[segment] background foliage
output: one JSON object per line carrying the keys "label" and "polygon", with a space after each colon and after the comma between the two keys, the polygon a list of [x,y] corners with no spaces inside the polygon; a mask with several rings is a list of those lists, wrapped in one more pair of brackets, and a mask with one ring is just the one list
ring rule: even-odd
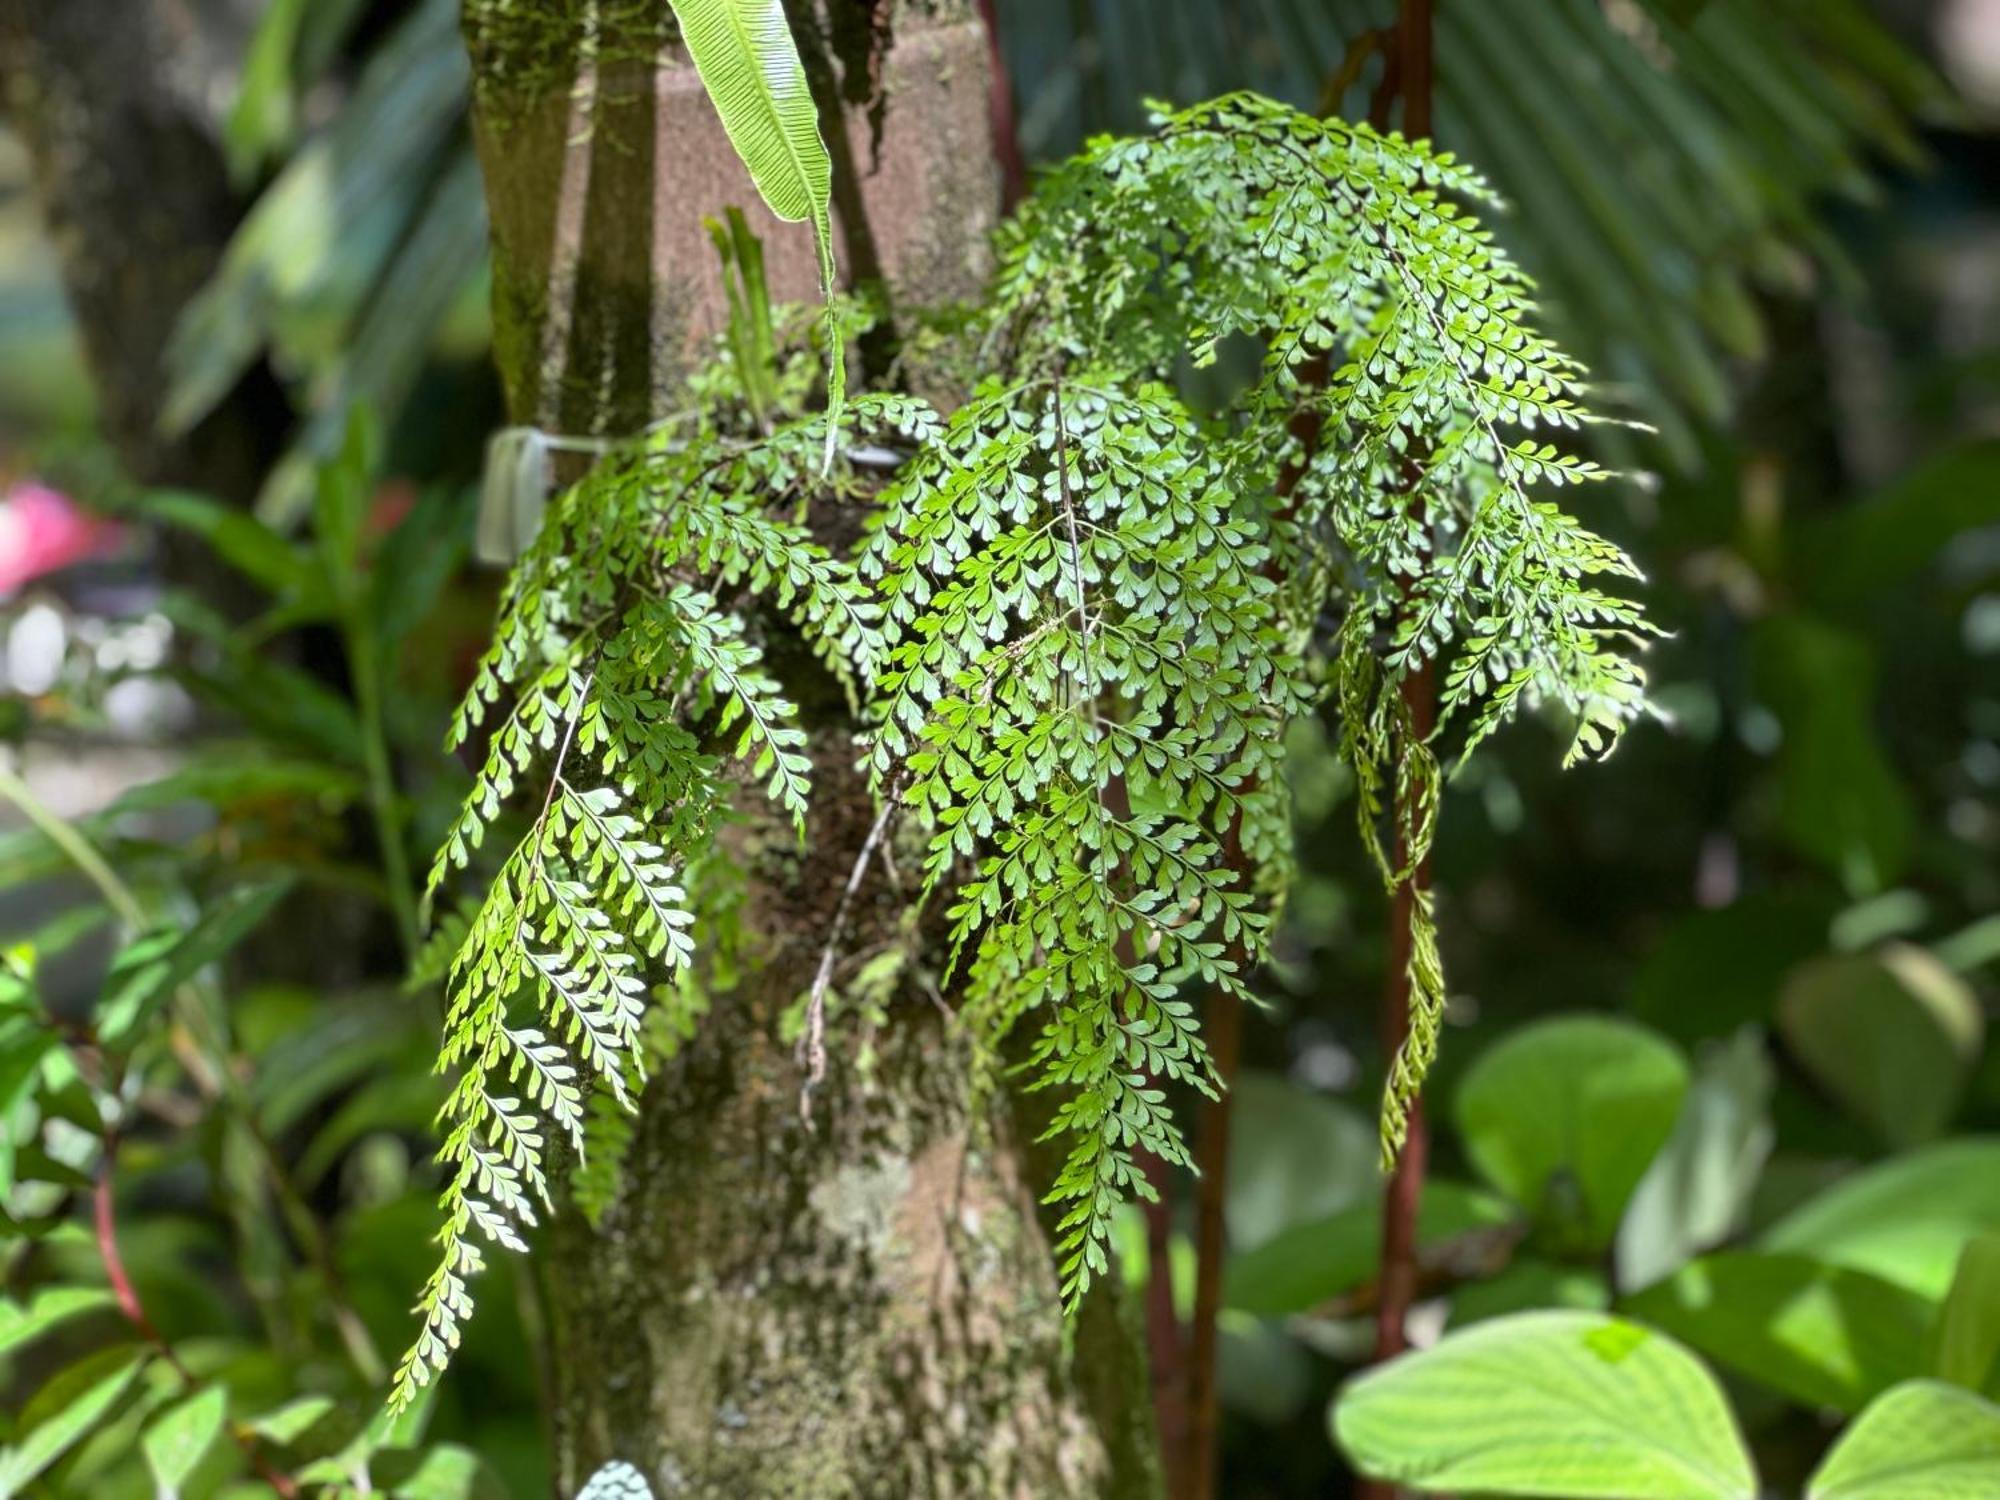
{"label": "background foliage", "polygon": [[[1882,1427],[1990,1421],[1963,1391],[2000,1399],[2000,1066],[1984,1037],[2000,947],[2000,458],[1993,115],[1932,76],[1954,6],[1472,0],[1440,6],[1440,138],[1486,170],[1513,208],[1499,226],[1612,407],[1658,426],[1603,450],[1650,481],[1593,493],[1607,529],[1651,564],[1646,604],[1668,631],[1647,666],[1671,721],[1558,785],[1551,745],[1530,728],[1451,784],[1437,861],[1449,994],[1433,1108],[1440,1135],[1422,1213],[1426,1329],[1653,1342],[1612,1369],[1669,1382],[1690,1378],[1669,1337],[1719,1374],[1727,1395],[1691,1397],[1721,1494],[1754,1472],[1787,1492],[1860,1497]],[[463,133],[465,72],[450,3],[271,5],[250,40],[224,128],[254,206],[216,280],[184,314],[168,413],[191,424],[250,366],[270,361],[298,410],[294,452],[265,485],[262,527],[197,495],[135,494],[110,475],[16,178],[7,203],[5,367],[7,424],[1,460],[128,516],[125,550],[9,603],[7,727],[25,772],[0,860],[0,922],[13,949],[0,997],[9,1390],[0,1490],[99,1495],[256,1490],[256,1467],[423,1497],[543,1489],[532,1262],[495,1265],[453,1380],[392,1425],[376,1411],[429,1259],[435,989],[402,990],[416,888],[392,851],[436,848],[467,782],[433,747],[490,617],[485,581],[464,575],[486,384],[479,188]],[[1329,1442],[1327,1401],[1365,1351],[1379,1225],[1370,1113],[1380,1084],[1381,885],[1348,835],[1354,792],[1327,724],[1290,745],[1301,869],[1241,1089],[1229,1215],[1227,1494],[1337,1493],[1348,1464],[1421,1463],[1379,1437],[1458,1423],[1413,1376],[1361,1386]],[[1388,9],[1343,1],[1022,3],[1000,7],[1030,153],[1050,160],[1097,128],[1137,126],[1145,95],[1188,101],[1235,85],[1364,114],[1382,61],[1362,39]],[[148,527],[198,537],[229,581],[197,596],[159,587]],[[114,1162],[114,1240],[157,1342],[124,1315],[102,1257],[99,1175]],[[347,423],[356,400],[382,416],[379,440]],[[1436,1470],[1458,1487],[1502,1490],[1492,1475]],[[104,860],[79,878],[78,836]],[[1147,1274],[1133,1224],[1127,1274]]]}

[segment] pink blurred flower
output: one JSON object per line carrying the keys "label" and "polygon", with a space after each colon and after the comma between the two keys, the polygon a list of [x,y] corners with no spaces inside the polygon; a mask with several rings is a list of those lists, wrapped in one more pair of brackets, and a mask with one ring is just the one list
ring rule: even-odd
{"label": "pink blurred flower", "polygon": [[117,540],[117,529],[83,512],[69,497],[36,481],[23,481],[0,493],[0,597],[8,596],[33,579],[112,550]]}

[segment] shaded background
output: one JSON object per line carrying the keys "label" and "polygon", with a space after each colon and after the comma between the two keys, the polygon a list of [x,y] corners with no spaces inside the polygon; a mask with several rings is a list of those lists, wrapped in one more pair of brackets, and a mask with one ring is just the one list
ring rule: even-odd
{"label": "shaded background", "polygon": [[[1719,1243],[1750,1243],[1842,1172],[2000,1130],[2000,1064],[1986,1045],[2000,930],[2000,1],[1444,0],[1439,7],[1439,137],[1492,175],[1514,208],[1497,229],[1542,282],[1550,325],[1591,364],[1603,407],[1642,424],[1609,440],[1631,482],[1591,496],[1592,517],[1649,565],[1648,607],[1671,632],[1649,661],[1664,721],[1634,734],[1610,762],[1557,777],[1555,736],[1530,725],[1509,736],[1452,788],[1437,863],[1452,1006],[1435,1084],[1438,1178],[1469,1185],[1479,1173],[1450,1117],[1458,1080],[1498,1037],[1550,1013],[1615,1012],[1666,1037],[1692,1068],[1698,1105],[1606,1245],[1558,1202],[1531,1203],[1526,1232],[1459,1233],[1430,1272],[1425,1328],[1550,1302],[1601,1306]],[[451,0],[201,0],[171,42],[130,62],[186,130],[180,177],[141,161],[122,192],[202,185],[158,241],[131,200],[32,177],[22,134],[49,127],[72,84],[16,51],[0,68],[18,134],[0,137],[0,720],[41,794],[169,888],[176,856],[296,863],[331,882],[361,877],[350,808],[327,783],[272,784],[251,804],[106,805],[162,770],[259,753],[308,765],[318,752],[299,702],[246,685],[221,617],[242,618],[244,581],[133,517],[135,495],[183,484],[294,525],[355,401],[375,409],[390,436],[378,523],[434,508],[447,559],[462,553],[483,439],[499,410],[487,364],[483,230]],[[1350,789],[1309,725],[1296,744],[1304,863],[1241,1096],[1229,1229],[1242,1260],[1225,1349],[1227,1495],[1339,1494],[1325,1401],[1366,1345],[1368,1258],[1329,1272],[1372,1191],[1382,904],[1351,833]],[[391,949],[364,932],[329,934],[312,975],[247,989],[238,1022],[268,1126],[301,1161],[359,1309],[391,1349],[424,1264],[430,1019],[396,995]],[[1096,130],[1138,128],[1149,95],[1184,101],[1238,86],[1362,116],[1382,65],[1360,40],[1393,9],[1356,0],[1002,0],[999,11],[1025,152],[1046,162]],[[226,1149],[164,1160],[128,1248],[171,1332],[245,1338],[246,1379],[284,1388],[283,1340],[258,1341],[242,1268],[259,1264],[255,1227],[202,1207]],[[530,1289],[491,1295],[438,1418],[526,1494],[540,1488]],[[446,703],[488,622],[490,579],[445,586],[402,652],[391,721],[430,829],[461,786],[433,752]],[[1768,1477],[1796,1477],[1829,1434],[1828,1404],[1723,1355]],[[45,847],[17,832],[0,849],[0,936],[34,932],[69,899]],[[1959,1205],[1924,1253],[2000,1223],[1993,1155],[1969,1155],[1943,1174]],[[308,672],[326,645],[308,628],[287,647]],[[71,940],[78,989],[93,983],[91,943]],[[1859,1355],[1858,1390],[1899,1376]],[[93,383],[84,345],[126,374]]]}

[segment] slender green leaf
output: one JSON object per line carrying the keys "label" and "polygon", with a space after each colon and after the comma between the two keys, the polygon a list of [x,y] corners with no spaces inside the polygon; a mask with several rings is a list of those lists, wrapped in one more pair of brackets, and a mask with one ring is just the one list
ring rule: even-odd
{"label": "slender green leaf", "polygon": [[1652,1164],[1632,1198],[1620,1226],[1615,1248],[1620,1286],[1646,1287],[1740,1230],[1774,1141],[1769,1105],[1773,1079],[1762,1029],[1747,1026],[1725,1045],[1710,1048],[1702,1058],[1671,1138]]}
{"label": "slender green leaf", "polygon": [[815,105],[781,0],[671,0],[685,43],[730,138],[771,212],[785,222],[811,221],[819,254],[823,294],[828,304],[828,444],[831,453],[844,396],[844,359],[832,306],[835,278],[830,217],[831,161],[821,136]]}
{"label": "slender green leaf", "polygon": [[1961,1253],[1952,1283],[1938,1314],[1933,1369],[1938,1378],[1990,1397],[2000,1396],[2000,1233],[1988,1232],[1970,1241]]}
{"label": "slender green leaf", "polygon": [[134,941],[115,959],[99,1005],[97,1028],[100,1042],[111,1047],[127,1041],[175,988],[227,954],[261,924],[289,888],[289,882],[281,880],[243,886],[211,905],[187,931],[164,930],[147,934]]}
{"label": "slender green leaf", "polygon": [[211,1386],[168,1410],[150,1424],[140,1442],[158,1489],[159,1500],[176,1500],[180,1491],[222,1431],[227,1412],[228,1394],[221,1386]]}
{"label": "slender green leaf", "polygon": [[10,1300],[0,1300],[0,1355],[6,1355],[70,1318],[113,1305],[113,1297],[109,1291],[96,1288],[52,1287],[39,1292],[24,1305]]}
{"label": "slender green leaf", "polygon": [[108,1414],[129,1387],[142,1361],[127,1349],[109,1349],[65,1369],[30,1400],[21,1418],[21,1437],[0,1452],[0,1500],[9,1500],[62,1456]]}

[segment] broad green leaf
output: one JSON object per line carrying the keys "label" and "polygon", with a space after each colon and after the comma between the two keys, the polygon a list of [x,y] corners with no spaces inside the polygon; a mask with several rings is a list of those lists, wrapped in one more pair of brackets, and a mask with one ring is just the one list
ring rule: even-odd
{"label": "broad green leaf", "polygon": [[130,1038],[145,1019],[175,988],[235,948],[267,917],[290,886],[286,880],[244,886],[215,901],[186,932],[167,930],[143,935],[118,955],[106,980],[98,1014],[98,1038],[103,1045],[116,1046]]}
{"label": "broad green leaf", "polygon": [[1487,1180],[1526,1209],[1549,1246],[1564,1252],[1597,1251],[1610,1244],[1628,1201],[1654,1156],[1670,1136],[1688,1085],[1688,1067],[1671,1044],[1643,1027],[1611,1018],[1582,1016],[1541,1022],[1513,1033],[1483,1054],[1468,1071],[1455,1099],[1455,1115],[1468,1154]]}
{"label": "broad green leaf", "polygon": [[844,397],[844,359],[832,303],[836,284],[830,218],[831,162],[820,133],[816,109],[781,0],[669,0],[681,25],[683,40],[731,140],[772,213],[785,222],[811,221],[819,254],[823,296],[827,299],[828,375],[828,445],[830,454]]}
{"label": "broad green leaf", "polygon": [[110,1291],[95,1288],[53,1287],[39,1292],[24,1306],[12,1300],[0,1300],[0,1355],[6,1355],[68,1319],[84,1313],[115,1305]]}
{"label": "broad green leaf", "polygon": [[1788,1047],[1822,1088],[1894,1146],[1908,1147],[1934,1138],[1955,1115],[1966,1081],[1982,1049],[1985,1023],[1977,1000],[1965,983],[1922,949],[1897,944],[1876,954],[1823,957],[1800,968],[1787,982],[1779,1006],[1780,1025]]}
{"label": "broad green leaf", "polygon": [[1634,1194],[1619,1228],[1616,1249],[1619,1284],[1631,1288],[1648,1286],[1739,1230],[1775,1137],[1768,1112],[1773,1079],[1762,1030],[1748,1026],[1727,1044],[1704,1052],[1668,1144],[1654,1160]]}
{"label": "broad green leaf", "polygon": [[[1373,1277],[1380,1255],[1382,1230],[1379,1195],[1375,1194],[1322,1220],[1293,1226],[1252,1250],[1231,1257],[1225,1270],[1224,1303],[1229,1309],[1259,1316],[1283,1316],[1315,1309],[1361,1287]],[[1489,1193],[1459,1184],[1435,1181],[1425,1184],[1419,1210],[1418,1233],[1420,1247],[1431,1248],[1460,1237],[1498,1230],[1516,1218],[1510,1205]]]}
{"label": "broad green leaf", "polygon": [[1231,1244],[1243,1250],[1260,1245],[1295,1224],[1322,1219],[1379,1190],[1377,1137],[1373,1124],[1339,1103],[1270,1074],[1248,1073],[1232,1085],[1232,1118],[1226,1215]]}
{"label": "broad green leaf", "polygon": [[1916,1381],[1895,1388],[1873,1404],[1842,1435],[1809,1482],[1805,1500],[1989,1500],[2000,1493],[2000,1407],[1956,1387],[1934,1381]]}
{"label": "broad green leaf", "polygon": [[149,1425],[140,1442],[158,1489],[159,1500],[173,1500],[222,1431],[227,1411],[228,1393],[220,1386],[211,1386],[168,1410]]}
{"label": "broad green leaf", "polygon": [[18,1439],[0,1452],[0,1500],[9,1500],[65,1453],[117,1404],[140,1367],[141,1359],[126,1348],[105,1350],[64,1370],[32,1397],[21,1415]]}
{"label": "broad green leaf", "polygon": [[1991,1397],[2000,1394],[2000,1233],[1985,1233],[1970,1241],[1961,1253],[1954,1279],[1938,1314],[1932,1371],[1942,1380]]}
{"label": "broad green leaf", "polygon": [[1792,1251],[1873,1273],[1935,1300],[1945,1296],[1965,1241],[1982,1232],[2000,1229],[2000,1137],[1953,1140],[1921,1149],[1853,1174],[1781,1220],[1763,1235],[1763,1248]]}
{"label": "broad green leaf", "polygon": [[1923,1346],[1934,1308],[1925,1298],[1865,1272],[1821,1263],[1802,1255],[1731,1252],[1698,1259],[1670,1278],[1625,1301],[1623,1310],[1686,1341],[1707,1356],[1807,1406],[1829,1407],[1851,1414],[1896,1383],[1923,1374]]}
{"label": "broad green leaf", "polygon": [[1362,1473],[1422,1490],[1566,1500],[1754,1500],[1758,1487],[1749,1455],[1719,1386],[1697,1358],[1664,1334],[1606,1314],[1537,1311],[1490,1321],[1446,1337],[1431,1349],[1405,1355],[1352,1382],[1336,1399],[1332,1420],[1337,1443]]}

